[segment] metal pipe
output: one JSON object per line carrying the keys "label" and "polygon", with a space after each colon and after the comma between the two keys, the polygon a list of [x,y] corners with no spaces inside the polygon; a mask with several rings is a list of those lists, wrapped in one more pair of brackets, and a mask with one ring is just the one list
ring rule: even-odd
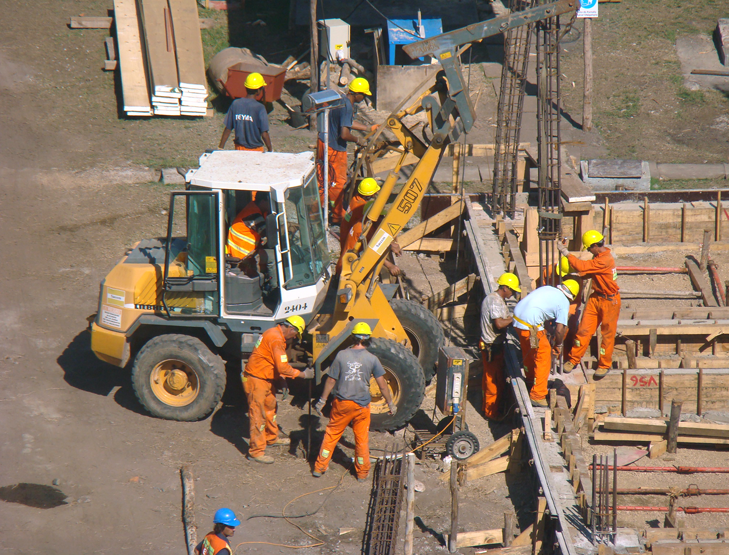
{"label": "metal pipe", "polygon": [[[688,507],[676,507],[675,510],[688,514],[711,513],[729,513],[729,507],[721,508],[714,508],[690,506]],[[618,506],[616,509],[626,511],[644,511],[665,512],[669,511],[669,507],[639,506]]]}
{"label": "metal pipe", "polygon": [[617,456],[617,450],[618,449],[614,448],[613,469],[613,486],[612,515],[612,519],[613,533],[617,535],[617,472],[616,468]]}
{"label": "metal pipe", "polygon": [[615,268],[619,272],[628,273],[626,272],[639,273],[686,273],[689,271],[685,268],[675,267],[652,267],[630,266],[620,266]]}
{"label": "metal pipe", "polygon": [[593,463],[591,467],[592,471],[592,507],[591,522],[592,540],[594,546],[596,542],[596,507],[598,487],[597,480],[597,455],[593,453]]}
{"label": "metal pipe", "polygon": [[710,259],[708,263],[708,267],[716,289],[719,293],[722,302],[722,306],[726,306],[727,301],[726,296],[726,292],[722,286],[720,278],[718,273],[718,269],[716,263]]}
{"label": "metal pipe", "polygon": [[627,488],[617,488],[616,490],[617,494],[624,495],[668,495],[677,494],[681,496],[716,495],[729,495],[729,489],[703,489],[693,486],[684,489],[678,490],[671,488],[657,488],[649,487]]}
{"label": "metal pipe", "polygon": [[[619,471],[652,472],[673,472],[681,474],[706,473],[729,473],[729,467],[692,467],[688,466],[666,467],[653,467],[631,466],[618,466],[614,467]],[[609,470],[613,470],[613,466],[609,466]]]}

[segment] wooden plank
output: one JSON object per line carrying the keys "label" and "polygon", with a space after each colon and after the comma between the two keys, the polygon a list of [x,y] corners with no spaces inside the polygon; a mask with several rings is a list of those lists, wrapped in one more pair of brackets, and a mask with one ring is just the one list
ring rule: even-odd
{"label": "wooden plank", "polygon": [[461,296],[469,292],[479,277],[475,274],[470,274],[470,275],[460,280],[437,293],[429,297],[423,302],[427,307],[431,311],[447,303],[455,301]]}
{"label": "wooden plank", "polygon": [[539,496],[538,501],[538,505],[532,544],[533,553],[537,554],[541,553],[541,550],[544,539],[546,523],[545,514],[547,503],[545,498]]}
{"label": "wooden plank", "polygon": [[532,291],[532,281],[529,275],[527,267],[522,253],[519,247],[518,240],[514,229],[511,223],[507,222],[505,227],[504,238],[509,248],[510,253],[514,263],[513,273],[517,274],[522,292],[522,298]]}
{"label": "wooden plank", "polygon": [[72,29],[110,29],[113,23],[113,17],[81,16],[71,16],[69,26]]}
{"label": "wooden plank", "polygon": [[177,68],[180,86],[191,84],[206,87],[207,82],[205,74],[205,66],[199,20],[196,0],[174,0],[169,2],[173,25],[175,49],[177,60]]}
{"label": "wooden plank", "polygon": [[[603,420],[603,425],[606,430],[625,431],[631,431],[663,434],[667,433],[667,421],[660,419],[629,418],[613,417],[608,416]],[[704,423],[680,422],[678,426],[678,431],[679,435],[687,435],[705,437],[729,438],[729,425]]]}
{"label": "wooden plank", "polygon": [[510,456],[504,456],[473,468],[466,469],[466,481],[469,482],[479,478],[506,471],[509,465]]}
{"label": "wooden plank", "polygon": [[479,308],[476,306],[466,305],[460,305],[450,306],[439,308],[434,311],[434,314],[439,321],[447,321],[453,318],[461,318],[467,316],[475,316],[479,314]]}
{"label": "wooden plank", "polygon": [[439,252],[448,252],[454,249],[456,242],[452,239],[428,238],[423,238],[403,248],[404,251],[416,251]]}
{"label": "wooden plank", "polygon": [[[394,169],[401,156],[401,153],[395,152],[389,152],[370,162],[370,166],[372,173],[376,175],[384,172],[388,172]],[[411,152],[410,151],[406,156],[404,161],[401,167],[403,167],[417,163],[421,159]]]}
{"label": "wooden plank", "polygon": [[544,428],[543,437],[544,441],[552,441],[552,430],[551,428],[552,424],[551,422],[552,412],[550,409],[546,409],[544,417]]}
{"label": "wooden plank", "polygon": [[485,530],[470,532],[459,532],[457,536],[456,547],[458,548],[478,546],[503,543],[503,531],[500,529],[494,529],[492,530]]}
{"label": "wooden plank", "polygon": [[512,547],[508,547],[475,551],[476,554],[497,555],[529,555],[532,553],[532,549],[531,545],[515,546],[512,543]]}
{"label": "wooden plank", "polygon": [[[663,440],[664,434],[636,433],[624,433],[595,431],[592,438],[596,442],[611,442],[615,441],[620,442],[636,442],[649,444],[656,441]],[[678,436],[678,444],[697,445],[729,445],[729,439],[719,438],[688,436]]]}
{"label": "wooden plank", "polygon": [[167,0],[139,0],[140,13],[144,34],[143,38],[146,46],[146,56],[151,91],[155,93],[162,91],[167,91],[178,88],[179,84],[175,52],[174,35],[171,25],[171,17]]}
{"label": "wooden plank", "polygon": [[[464,145],[459,143],[460,150],[459,151],[461,156],[476,157],[493,157],[495,152],[495,144],[466,144]],[[453,157],[455,150],[455,143],[451,143],[444,149],[444,156]],[[524,151],[530,148],[531,144],[527,142],[525,143],[519,143],[519,150]]]}
{"label": "wooden plank", "polygon": [[396,240],[402,248],[415,244],[414,248],[405,250],[424,250],[417,246],[416,242],[429,233],[433,232],[447,223],[460,216],[464,208],[464,203],[458,202],[422,222],[413,228],[396,236]]}
{"label": "wooden plank", "polygon": [[651,550],[652,555],[699,555],[726,555],[729,551],[729,540],[712,540],[702,541],[692,540],[684,541],[672,540],[656,541],[652,545]]}
{"label": "wooden plank", "polygon": [[531,547],[531,537],[533,528],[533,524],[531,524],[523,531],[511,542],[511,546],[514,547],[527,546]]}
{"label": "wooden plank", "polygon": [[661,456],[666,452],[667,448],[667,440],[663,440],[659,441],[651,442],[649,446],[649,458],[653,459],[657,458]]}
{"label": "wooden plank", "polygon": [[118,53],[120,68],[122,87],[123,105],[124,111],[147,112],[151,115],[150,99],[140,38],[136,4],[134,0],[114,0],[114,9],[116,24]]}
{"label": "wooden plank", "polygon": [[719,306],[715,298],[711,287],[707,279],[700,270],[696,262],[691,259],[687,259],[685,263],[689,273],[689,276],[696,290],[702,294],[705,306],[714,307]]}
{"label": "wooden plank", "polygon": [[496,457],[508,451],[511,443],[511,434],[508,433],[485,448],[480,450],[465,461],[465,465],[466,469],[470,469],[480,464],[490,461]]}

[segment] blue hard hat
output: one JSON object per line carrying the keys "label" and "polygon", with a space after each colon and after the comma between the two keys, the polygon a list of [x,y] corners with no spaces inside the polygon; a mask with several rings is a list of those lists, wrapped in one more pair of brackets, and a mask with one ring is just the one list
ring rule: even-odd
{"label": "blue hard hat", "polygon": [[235,513],[231,509],[225,508],[221,508],[216,511],[214,518],[214,523],[219,523],[231,527],[235,527],[240,525],[240,521],[236,517]]}

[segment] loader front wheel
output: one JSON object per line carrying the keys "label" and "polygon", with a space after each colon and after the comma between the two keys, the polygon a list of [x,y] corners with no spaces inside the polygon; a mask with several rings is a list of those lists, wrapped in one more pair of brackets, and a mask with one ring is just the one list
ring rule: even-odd
{"label": "loader front wheel", "polygon": [[370,384],[371,402],[371,421],[370,428],[375,431],[391,431],[402,427],[408,423],[420,406],[424,398],[425,386],[423,372],[417,359],[410,350],[394,341],[381,338],[372,338],[371,344],[367,349],[378,358],[385,371],[385,378],[393,401],[397,407],[397,413],[393,415],[388,415],[388,406],[376,382],[373,377]]}
{"label": "loader front wheel", "polygon": [[226,378],[224,362],[197,338],[185,335],[170,334],[155,337],[146,343],[136,357],[132,371],[132,382],[135,393],[141,404],[154,416],[164,419],[182,421],[195,421],[207,417],[214,409],[221,398],[225,388]]}
{"label": "loader front wheel", "polygon": [[414,354],[422,367],[426,381],[430,381],[435,374],[440,348],[446,343],[442,327],[436,317],[424,306],[408,300],[397,299],[390,302],[393,310],[405,331]]}

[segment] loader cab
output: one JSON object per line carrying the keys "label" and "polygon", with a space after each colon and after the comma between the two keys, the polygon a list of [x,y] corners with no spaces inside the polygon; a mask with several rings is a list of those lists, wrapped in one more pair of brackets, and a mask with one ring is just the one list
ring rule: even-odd
{"label": "loader cab", "polygon": [[[330,275],[330,262],[315,174],[312,153],[289,154],[230,151],[217,151],[201,156],[200,169],[188,171],[188,190],[172,193],[164,276],[163,303],[170,318],[177,315],[209,317],[213,316],[234,321],[277,321],[298,313],[308,322],[322,305]],[[235,217],[259,195],[269,193],[269,205],[264,227],[260,231],[263,249],[268,259],[268,270],[264,275],[255,263],[253,272],[226,253],[228,234]]]}

